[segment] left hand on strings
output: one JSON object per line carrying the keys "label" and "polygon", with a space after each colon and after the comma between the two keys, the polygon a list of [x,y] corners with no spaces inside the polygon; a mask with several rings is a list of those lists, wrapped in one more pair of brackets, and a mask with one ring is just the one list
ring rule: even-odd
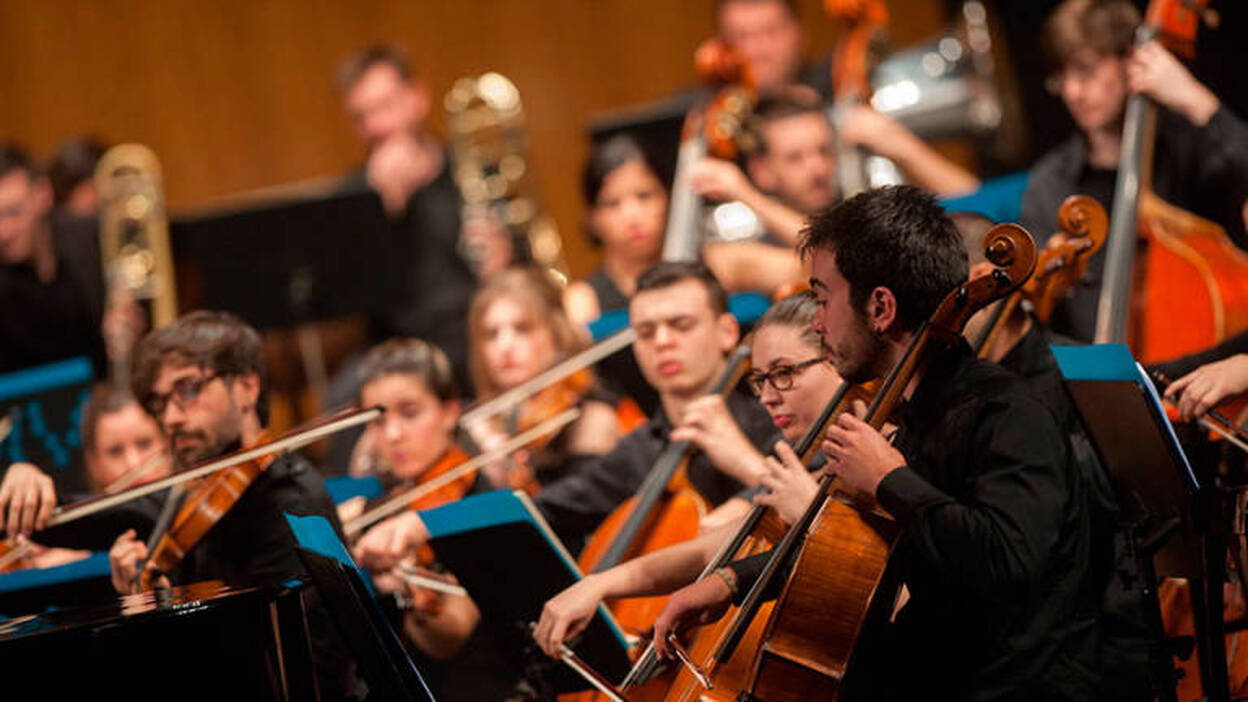
{"label": "left hand on strings", "polygon": [[844,412],[833,425],[828,428],[821,448],[828,460],[827,470],[837,474],[847,487],[874,496],[880,483],[887,474],[906,464],[905,458],[876,430],[862,420]]}

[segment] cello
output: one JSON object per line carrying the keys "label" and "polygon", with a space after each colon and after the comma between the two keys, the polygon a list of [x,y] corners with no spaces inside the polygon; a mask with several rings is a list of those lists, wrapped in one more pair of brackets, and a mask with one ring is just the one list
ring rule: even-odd
{"label": "cello", "polygon": [[[827,472],[821,480],[818,495],[773,551],[761,576],[748,593],[731,628],[714,656],[718,662],[728,660],[792,555],[798,557],[773,608],[741,697],[760,700],[837,699],[851,670],[855,649],[863,629],[887,613],[887,587],[881,587],[885,568],[900,532],[895,522],[876,507],[870,497],[844,493],[835,475]],[[991,273],[975,277],[948,294],[930,319],[923,324],[881,386],[867,412],[866,422],[878,430],[900,400],[908,383],[936,347],[956,343],[967,320],[982,307],[1016,290],[1034,270],[1037,249],[1028,232],[1015,224],[1001,224],[989,231],[985,243],[986,258],[996,266]]]}
{"label": "cello", "polygon": [[[1095,338],[1096,343],[1128,343],[1135,357],[1145,363],[1164,361],[1208,348],[1232,334],[1248,328],[1248,255],[1235,246],[1222,227],[1163,201],[1151,188],[1153,152],[1156,129],[1156,105],[1143,95],[1133,94],[1127,100],[1120,158],[1106,252],[1104,276],[1097,307]],[[1156,38],[1171,52],[1190,59],[1194,54],[1196,32],[1209,0],[1152,0],[1137,36],[1137,46]]]}
{"label": "cello", "polygon": [[1100,250],[1106,240],[1108,221],[1104,208],[1095,199],[1081,195],[1071,195],[1063,202],[1058,213],[1059,226],[1066,237],[1058,244],[1049,246],[1039,252],[1034,273],[1021,287],[996,306],[980,337],[973,341],[972,346],[981,358],[986,358],[1014,311],[1025,301],[1029,303],[1037,320],[1042,323],[1048,322],[1059,299],[1084,276],[1090,258]]}

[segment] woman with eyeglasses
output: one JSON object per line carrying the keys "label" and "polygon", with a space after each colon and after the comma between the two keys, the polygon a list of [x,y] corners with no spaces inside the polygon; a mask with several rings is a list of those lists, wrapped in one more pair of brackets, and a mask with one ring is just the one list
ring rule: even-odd
{"label": "woman with eyeglasses", "polygon": [[753,488],[727,501],[704,519],[701,537],[630,560],[604,572],[591,574],[546,603],[534,635],[535,641],[550,655],[558,655],[559,645],[579,634],[603,599],[657,595],[670,592],[694,581],[749,508],[749,499],[776,507],[783,520],[790,522],[802,513],[818,486],[788,444],[800,440],[841,385],[841,379],[832,366],[823,359],[819,336],[811,329],[815,308],[813,298],[802,292],[779,301],[759,320],[752,345],[753,371],[747,380],[787,441],[777,443],[776,454],[783,460],[763,456],[749,444],[717,397],[702,398],[689,405],[681,426],[672,432],[672,440],[691,440],[722,470]]}

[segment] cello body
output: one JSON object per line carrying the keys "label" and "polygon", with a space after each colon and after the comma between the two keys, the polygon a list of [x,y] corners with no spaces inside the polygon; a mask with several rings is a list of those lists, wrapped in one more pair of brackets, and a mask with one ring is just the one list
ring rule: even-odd
{"label": "cello body", "polygon": [[891,611],[880,598],[890,589],[881,586],[887,562],[901,532],[894,521],[875,512],[862,511],[834,497],[827,500],[807,536],[795,568],[776,603],[754,661],[751,680],[745,692],[767,702],[839,699],[862,631],[879,611],[886,615]]}

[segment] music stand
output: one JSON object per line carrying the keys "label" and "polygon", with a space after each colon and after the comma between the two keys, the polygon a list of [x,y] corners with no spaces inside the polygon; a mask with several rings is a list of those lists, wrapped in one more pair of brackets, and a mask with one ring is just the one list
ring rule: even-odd
{"label": "music stand", "polygon": [[[482,613],[482,623],[492,622],[511,650],[527,650],[542,662],[528,667],[541,668],[546,683],[555,693],[574,692],[589,689],[590,683],[565,666],[542,668],[550,660],[536,653],[528,625],[537,622],[546,601],[577,582],[582,577],[574,561],[524,492],[496,491],[473,496],[420,513],[439,561],[455,574],[460,584],[466,588]],[[629,670],[628,642],[606,608],[599,605],[596,614],[572,646],[578,656],[609,680],[621,680]]]}
{"label": "music stand", "polygon": [[377,194],[368,188],[321,197],[281,201],[173,219],[169,225],[177,258],[191,262],[200,307],[231,312],[259,329],[288,328],[309,322],[348,316],[371,316],[383,311],[394,295],[392,263],[406,259],[395,248],[405,245],[392,234]]}
{"label": "music stand", "polygon": [[285,517],[299,545],[297,552],[313,584],[359,664],[369,687],[371,698],[388,700],[433,701],[433,697],[395,632],[377,605],[370,580],[354,563],[329,523],[321,516],[299,517],[286,513]]}
{"label": "music stand", "polygon": [[[1223,571],[1209,561],[1224,562],[1225,541],[1217,538],[1205,506],[1207,493],[1195,475],[1164,412],[1157,390],[1123,344],[1105,344],[1092,346],[1050,346],[1098,456],[1114,484],[1125,522],[1131,525],[1129,533],[1150,600],[1150,627],[1163,652],[1175,647],[1165,638],[1156,588],[1159,576],[1185,578],[1189,581],[1205,693],[1228,690],[1224,639],[1221,624]],[[1155,660],[1156,671],[1163,683],[1162,699],[1175,700],[1173,664],[1168,653]]]}

